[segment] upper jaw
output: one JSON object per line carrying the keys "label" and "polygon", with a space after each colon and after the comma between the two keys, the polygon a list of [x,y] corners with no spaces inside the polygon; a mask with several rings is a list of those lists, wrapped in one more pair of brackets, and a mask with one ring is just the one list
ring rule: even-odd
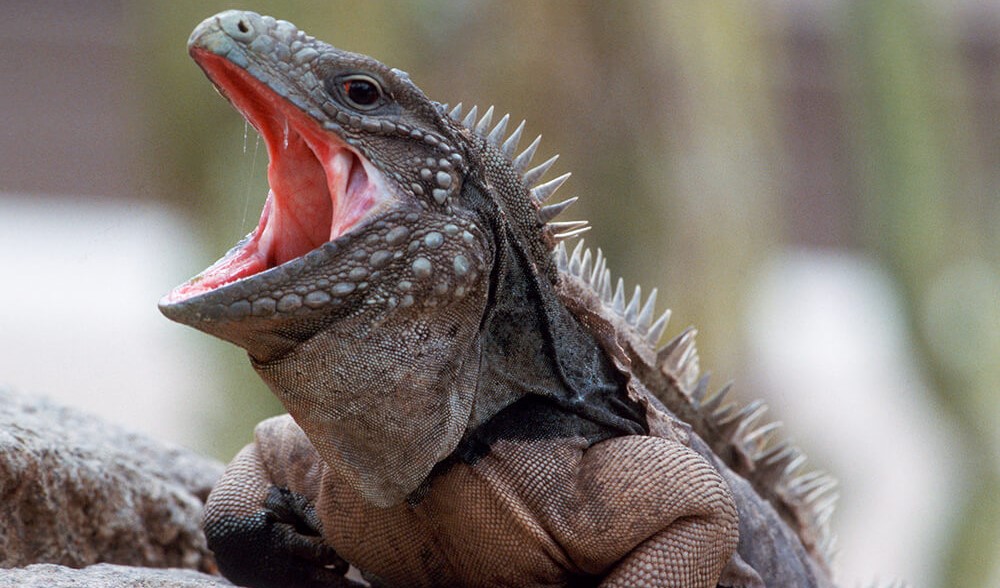
{"label": "upper jaw", "polygon": [[[290,82],[278,74],[280,67],[259,67],[259,60],[278,59],[281,39],[293,40],[303,36],[289,24],[246,12],[230,11],[209,18],[196,28],[189,41],[189,51],[219,90],[264,137],[270,158],[268,177],[271,188],[257,228],[213,265],[166,295],[160,302],[160,308],[169,318],[191,324],[244,316],[267,311],[246,297],[259,289],[267,290],[278,267],[295,273],[295,262],[311,251],[317,255],[332,255],[337,247],[324,246],[399,205],[382,173],[365,157],[357,151],[315,117],[320,113],[304,104],[308,93],[294,90]],[[257,45],[269,45],[271,53],[260,54],[251,50]],[[250,34],[261,35],[244,47]]]}

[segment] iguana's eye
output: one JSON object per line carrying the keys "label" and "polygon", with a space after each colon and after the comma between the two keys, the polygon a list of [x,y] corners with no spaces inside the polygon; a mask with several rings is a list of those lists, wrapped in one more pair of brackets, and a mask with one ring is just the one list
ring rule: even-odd
{"label": "iguana's eye", "polygon": [[360,110],[371,110],[376,107],[381,103],[383,95],[383,91],[379,83],[371,77],[359,74],[349,76],[341,79],[340,84],[343,95],[349,105]]}

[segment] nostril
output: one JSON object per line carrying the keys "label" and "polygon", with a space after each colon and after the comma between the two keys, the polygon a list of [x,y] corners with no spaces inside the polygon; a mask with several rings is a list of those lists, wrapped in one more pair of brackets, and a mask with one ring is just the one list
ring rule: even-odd
{"label": "nostril", "polygon": [[245,21],[241,20],[236,24],[238,28],[241,32],[245,33],[249,32],[249,28]]}

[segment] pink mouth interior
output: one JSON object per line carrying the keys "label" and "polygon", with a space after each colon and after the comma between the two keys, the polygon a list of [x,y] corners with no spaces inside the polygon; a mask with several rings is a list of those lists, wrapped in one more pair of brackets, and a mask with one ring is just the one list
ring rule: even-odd
{"label": "pink mouth interior", "polygon": [[224,58],[196,49],[193,55],[212,81],[264,138],[269,156],[268,177],[270,189],[257,227],[242,244],[195,277],[173,290],[165,299],[171,303],[187,299],[261,272],[296,258],[344,234],[378,211],[387,208],[390,198],[378,171],[334,134],[321,128],[318,123],[244,71]]}

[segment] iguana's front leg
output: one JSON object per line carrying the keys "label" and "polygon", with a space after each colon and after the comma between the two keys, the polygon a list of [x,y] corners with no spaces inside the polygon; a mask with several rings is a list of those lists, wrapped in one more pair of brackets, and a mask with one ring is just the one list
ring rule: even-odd
{"label": "iguana's front leg", "polygon": [[[633,520],[631,525],[623,525],[606,540],[626,545],[638,543],[605,577],[601,587],[653,587],[666,586],[715,587],[738,542],[738,514],[729,489],[716,470],[688,447],[662,439],[647,437],[624,437],[606,441],[591,448],[585,454],[580,474],[591,500],[606,504],[605,519]],[[651,534],[647,529],[659,527]]]}
{"label": "iguana's front leg", "polygon": [[323,539],[322,523],[316,513],[314,503],[320,486],[321,464],[319,457],[300,429],[286,416],[263,421],[257,428],[254,442],[243,449],[228,466],[224,475],[212,492],[206,504],[204,526],[207,539],[225,576],[240,585],[256,588],[296,586],[307,587],[348,587],[361,585],[343,577],[349,566]]}
{"label": "iguana's front leg", "polygon": [[645,588],[674,586],[714,588],[734,553],[738,540],[738,514],[729,489],[717,471],[693,450],[673,440],[647,436],[627,436],[610,439],[586,448],[565,439],[520,446],[500,444],[482,466],[484,475],[502,479],[507,492],[518,492],[537,518],[537,525],[551,534],[577,571],[603,578],[600,586]]}
{"label": "iguana's front leg", "polygon": [[[763,578],[737,554],[739,514],[730,487],[713,467],[700,455],[685,444],[660,437],[627,436],[601,442],[586,451],[578,474],[586,489],[584,500],[591,500],[604,510],[603,517],[626,522],[607,534],[598,529],[590,530],[594,537],[603,536],[606,542],[635,546],[606,572],[601,587],[683,587],[765,588]],[[589,541],[589,536],[581,534],[577,540]],[[602,496],[613,499],[601,506]],[[592,514],[590,520],[600,520]]]}

